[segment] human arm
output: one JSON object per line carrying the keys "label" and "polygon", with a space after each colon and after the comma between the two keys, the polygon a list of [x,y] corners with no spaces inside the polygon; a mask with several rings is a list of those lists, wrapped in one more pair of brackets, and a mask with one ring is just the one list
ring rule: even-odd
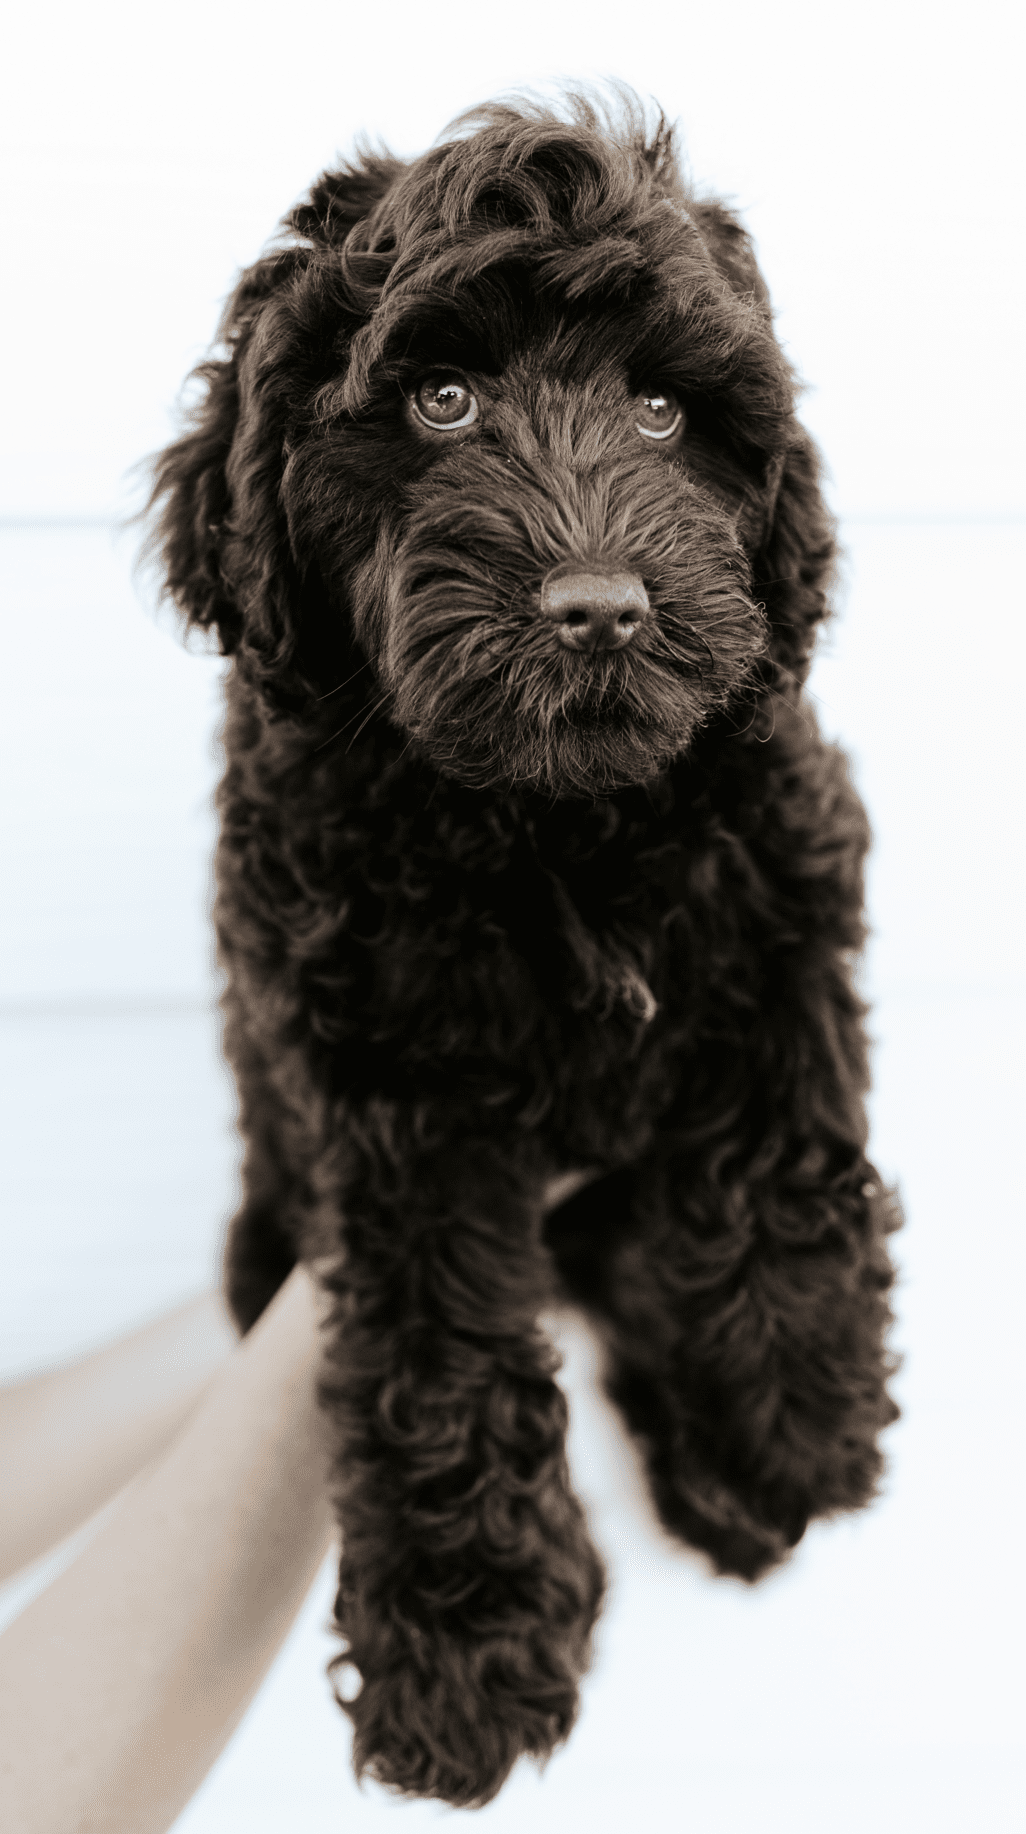
{"label": "human arm", "polygon": [[83,1554],[0,1636],[1,1821],[25,1834],[165,1834],[230,1736],[286,1634],[327,1547],[330,1532],[315,1394],[318,1357],[316,1291],[306,1270],[297,1269],[209,1387],[194,1413],[162,1458],[129,1486]]}
{"label": "human arm", "polygon": [[217,1292],[209,1292],[105,1348],[64,1367],[0,1389],[0,1466],[4,1501],[0,1524],[0,1583],[66,1537],[114,1495],[173,1438],[238,1340]]}

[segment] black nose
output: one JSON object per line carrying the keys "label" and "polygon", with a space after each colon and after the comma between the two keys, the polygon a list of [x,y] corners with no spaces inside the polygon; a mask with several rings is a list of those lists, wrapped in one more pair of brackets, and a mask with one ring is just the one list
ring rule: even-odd
{"label": "black nose", "polygon": [[541,589],[541,611],[544,618],[555,624],[557,637],[568,648],[587,653],[621,648],[630,642],[639,624],[651,614],[646,590],[640,575],[627,572],[608,572],[582,565],[555,569],[546,576]]}

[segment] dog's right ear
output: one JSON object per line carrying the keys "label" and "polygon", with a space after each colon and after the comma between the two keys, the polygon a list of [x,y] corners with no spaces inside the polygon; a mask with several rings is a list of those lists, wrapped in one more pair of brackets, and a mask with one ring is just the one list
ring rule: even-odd
{"label": "dog's right ear", "polygon": [[228,354],[202,362],[191,377],[204,391],[188,416],[188,431],[155,458],[149,509],[158,509],[148,547],[161,563],[165,587],[190,627],[216,630],[223,655],[232,653],[240,646],[246,610],[222,563],[235,504],[229,478],[229,461],[239,427],[241,407],[240,368],[263,306],[309,259],[308,250],[289,249],[266,256],[244,272],[225,308],[217,340]]}
{"label": "dog's right ear", "polygon": [[308,199],[294,208],[285,221],[289,229],[313,242],[339,246],[358,222],[370,216],[407,164],[384,151],[377,153],[364,146],[359,150],[359,163],[323,173],[313,186]]}
{"label": "dog's right ear", "polygon": [[280,675],[295,652],[299,618],[297,599],[301,581],[289,543],[280,490],[286,455],[284,363],[292,316],[299,304],[298,281],[321,249],[340,247],[352,230],[371,213],[404,167],[401,160],[365,151],[357,164],[323,174],[304,201],[285,218],[283,230],[302,241],[269,253],[244,272],[223,313],[217,340],[226,353],[200,364],[192,377],[202,390],[185,433],[155,459],[149,508],[156,513],[148,546],[161,565],[165,587],[190,626],[216,631],[222,653],[244,652],[258,671]]}

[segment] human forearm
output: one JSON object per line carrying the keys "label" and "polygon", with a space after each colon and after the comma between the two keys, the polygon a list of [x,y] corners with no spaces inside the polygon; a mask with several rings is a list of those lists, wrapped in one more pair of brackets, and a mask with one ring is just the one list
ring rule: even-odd
{"label": "human forearm", "polygon": [[4,1820],[26,1834],[161,1834],[180,1812],[237,1722],[293,1619],[323,1553],[329,1532],[314,1395],[317,1353],[314,1289],[306,1273],[298,1269],[231,1359],[165,1456],[130,1487],[85,1553],[0,1637],[0,1722],[4,1729]]}
{"label": "human forearm", "polygon": [[3,1502],[0,1524],[0,1582],[68,1535],[108,1500],[172,1439],[238,1341],[218,1295],[212,1291],[107,1347],[68,1366],[0,1390],[0,1462]]}

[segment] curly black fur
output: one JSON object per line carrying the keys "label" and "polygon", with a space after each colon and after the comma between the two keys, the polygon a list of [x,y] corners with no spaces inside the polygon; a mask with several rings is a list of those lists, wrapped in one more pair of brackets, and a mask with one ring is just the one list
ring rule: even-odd
{"label": "curly black fur", "polygon": [[[158,460],[159,543],[169,589],[192,624],[217,629],[230,670],[216,903],[228,1052],[237,1076],[245,1141],[244,1204],[230,1231],[226,1283],[240,1325],[251,1325],[299,1255],[319,1264],[335,1301],[323,1379],[344,1545],[336,1616],[362,1690],[350,1701],[357,1767],[399,1790],[471,1806],[493,1797],[520,1753],[545,1756],[570,1730],[604,1580],[564,1459],[566,1410],[538,1313],[559,1292],[587,1308],[607,1342],[610,1390],[644,1449],[663,1521],[727,1572],[754,1578],[798,1542],[810,1517],[865,1504],[880,1474],[877,1434],[896,1412],[885,1391],[890,1202],[865,1156],[866,1053],[851,964],[862,943],[861,870],[868,829],[841,755],[823,742],[801,690],[833,563],[833,536],[749,241],[726,209],[687,192],[663,122],[650,135],[631,101],[613,115],[578,95],[562,114],[531,104],[487,108],[417,162],[371,156],[323,177],[287,220],[288,239],[241,278],[192,428]],[[652,610],[627,646],[584,655],[560,643],[539,609],[543,581],[567,562],[641,578]],[[482,403],[478,421],[456,436],[416,428],[408,399],[425,374],[456,369]],[[631,399],[654,380],[686,406],[684,437],[666,450],[637,433]],[[578,1167],[598,1180],[546,1218],[546,1182]]]}

